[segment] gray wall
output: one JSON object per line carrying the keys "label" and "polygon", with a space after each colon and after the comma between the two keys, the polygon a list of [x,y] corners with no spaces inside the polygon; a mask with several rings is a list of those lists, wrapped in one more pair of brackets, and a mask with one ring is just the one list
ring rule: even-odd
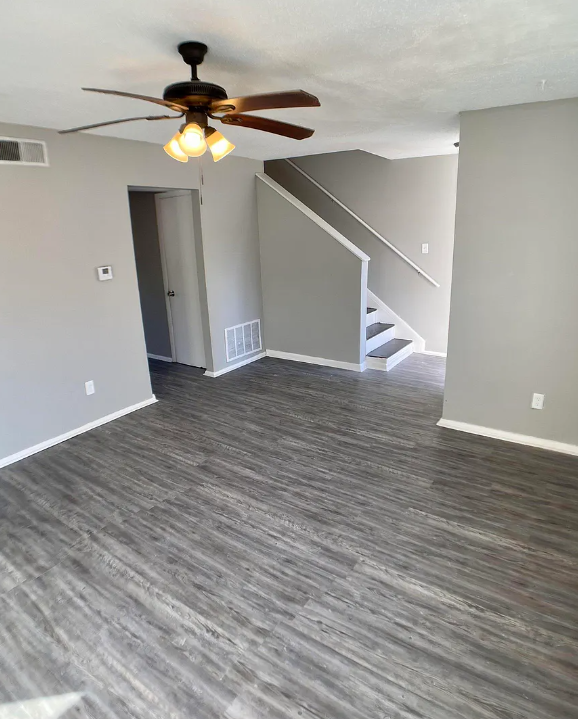
{"label": "gray wall", "polygon": [[[444,418],[578,445],[578,280],[578,99],[463,113],[461,121],[460,154],[457,205],[455,253]],[[530,409],[532,392],[546,393],[545,409],[538,411]]]}
{"label": "gray wall", "polygon": [[[0,135],[47,141],[50,168],[0,165],[0,345],[0,459],[152,397],[142,325],[129,210],[127,187],[199,189],[199,163],[180,164],[168,157],[158,145],[83,134],[60,136],[55,131],[0,123]],[[209,284],[219,287],[221,277],[237,277],[239,260],[235,253],[234,226],[246,219],[238,207],[249,198],[255,206],[254,180],[249,177],[261,164],[229,156],[218,176],[207,172],[205,189],[214,211],[232,211],[229,233],[222,233],[214,220],[208,221]],[[247,313],[259,317],[260,299],[258,246],[255,213],[253,209],[254,227],[241,226],[239,236],[252,235],[254,248],[249,260],[240,258],[244,270],[243,279],[226,288],[221,301],[229,305],[248,305]],[[229,319],[214,300],[216,316],[210,320],[213,335],[220,338]],[[113,265],[115,280],[98,283],[94,268],[106,264]],[[96,394],[85,396],[84,381],[95,380]],[[237,251],[241,256],[245,246],[244,239]],[[246,184],[236,188],[235,179]],[[214,178],[219,187],[209,187]]]}
{"label": "gray wall", "polygon": [[201,219],[201,215],[200,192],[192,192],[193,206],[193,225],[195,240],[195,246],[197,266],[199,296],[205,356],[206,369],[212,371],[213,366],[211,333],[209,317],[207,287],[207,279],[204,261],[202,224]]}
{"label": "gray wall", "polygon": [[263,163],[259,161],[229,156],[216,164],[208,153],[202,159],[203,179],[201,213],[203,256],[206,278],[206,289],[212,350],[212,362],[207,352],[207,370],[218,371],[239,361],[227,363],[225,345],[225,328],[263,317],[259,253],[259,242],[255,182],[255,173],[263,171]]}
{"label": "gray wall", "polygon": [[[447,347],[456,190],[457,155],[391,161],[359,150],[295,158],[294,162],[438,281],[442,286],[436,289],[342,209],[282,160],[266,162],[266,172],[326,220],[372,258],[369,267],[369,288],[426,340],[426,350],[445,352]],[[421,245],[429,242],[429,254],[421,255]]]}
{"label": "gray wall", "polygon": [[365,316],[363,289],[366,281],[361,260],[353,254],[311,219],[262,181],[258,180],[257,185],[265,326],[267,349],[358,364],[364,360],[365,352],[361,337]]}
{"label": "gray wall", "polygon": [[129,192],[129,202],[140,300],[147,352],[164,357],[171,358],[171,347],[165,295],[155,202],[155,194],[148,192]]}

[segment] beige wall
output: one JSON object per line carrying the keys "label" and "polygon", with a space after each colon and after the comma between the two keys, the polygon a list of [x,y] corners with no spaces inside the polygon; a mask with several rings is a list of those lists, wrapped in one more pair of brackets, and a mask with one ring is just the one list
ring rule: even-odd
{"label": "beige wall", "polygon": [[[294,158],[294,162],[434,278],[442,287],[435,288],[341,208],[282,160],[266,162],[266,172],[326,220],[372,258],[369,267],[369,288],[426,340],[426,350],[446,352],[449,315],[457,169],[457,155],[391,161],[362,151],[352,151]],[[429,254],[421,254],[421,244],[428,242]]]}
{"label": "beige wall", "polygon": [[[575,317],[578,304],[578,99],[463,113],[461,123],[460,154],[457,202],[455,253],[444,418],[511,432],[578,445],[578,324]],[[539,411],[529,408],[533,392],[546,394],[545,408]]]}

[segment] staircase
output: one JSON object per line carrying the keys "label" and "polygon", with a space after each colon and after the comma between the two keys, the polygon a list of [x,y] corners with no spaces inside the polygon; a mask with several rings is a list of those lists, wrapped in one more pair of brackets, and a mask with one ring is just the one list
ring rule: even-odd
{"label": "staircase", "polygon": [[366,315],[366,368],[371,369],[389,371],[412,353],[415,345],[412,340],[396,338],[396,325],[380,321],[378,308],[368,307]]}
{"label": "staircase", "polygon": [[[281,185],[264,173],[257,173],[257,192],[264,315],[269,356],[341,368],[359,372],[368,369],[389,371],[415,351],[424,351],[424,340],[412,327],[368,287],[368,265],[370,257]],[[356,308],[347,317],[347,322],[335,322],[337,306]],[[334,282],[334,273],[338,273],[343,282]],[[326,331],[319,334],[320,317]],[[410,339],[397,338],[397,331]]]}

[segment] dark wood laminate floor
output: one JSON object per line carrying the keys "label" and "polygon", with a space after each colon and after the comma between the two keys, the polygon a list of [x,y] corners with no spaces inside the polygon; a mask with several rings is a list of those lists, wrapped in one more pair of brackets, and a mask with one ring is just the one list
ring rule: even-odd
{"label": "dark wood laminate floor", "polygon": [[21,700],[37,719],[59,716],[98,719],[264,719],[558,719],[578,716],[578,460],[436,428],[442,405],[443,360],[415,354],[392,372],[351,373],[267,358],[216,380],[184,367],[153,363],[154,389],[161,402],[0,471],[0,717],[15,716]]}

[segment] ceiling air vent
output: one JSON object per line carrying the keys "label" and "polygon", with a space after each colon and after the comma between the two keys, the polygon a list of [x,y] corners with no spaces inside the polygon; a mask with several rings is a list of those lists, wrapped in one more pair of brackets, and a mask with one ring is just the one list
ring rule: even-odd
{"label": "ceiling air vent", "polygon": [[261,333],[260,328],[260,319],[225,329],[225,338],[227,362],[242,357],[258,350],[262,349]]}
{"label": "ceiling air vent", "polygon": [[0,164],[12,164],[27,165],[48,166],[48,161],[46,143],[42,141],[4,137],[0,137]]}

